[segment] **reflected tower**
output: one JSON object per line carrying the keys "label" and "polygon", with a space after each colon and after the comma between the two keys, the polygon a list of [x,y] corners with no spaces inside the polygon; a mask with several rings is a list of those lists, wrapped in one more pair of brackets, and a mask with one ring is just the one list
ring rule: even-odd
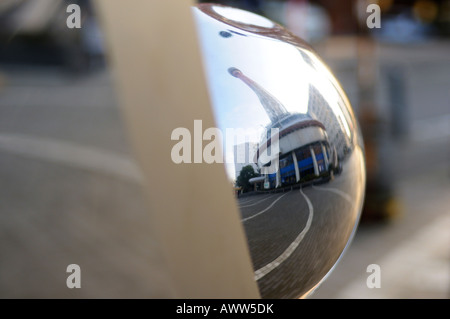
{"label": "reflected tower", "polygon": [[264,188],[267,189],[276,188],[321,178],[329,178],[332,171],[334,172],[338,166],[335,148],[331,148],[325,126],[321,122],[307,114],[295,113],[288,112],[281,102],[272,95],[259,84],[244,74],[237,68],[232,67],[227,70],[231,75],[239,79],[247,85],[258,97],[267,115],[269,116],[271,123],[266,126],[266,131],[259,144],[257,155],[258,157],[257,162],[260,167],[270,165],[271,163],[261,163],[259,155],[266,151],[271,144],[271,128],[278,128],[279,153],[276,158],[278,162],[276,173],[265,175]]}
{"label": "reflected tower", "polygon": [[227,70],[231,75],[241,80],[253,90],[259,99],[261,103],[264,108],[266,113],[269,117],[272,123],[275,123],[281,119],[289,114],[283,105],[272,95],[268,92],[260,85],[245,75],[237,68],[232,67]]}

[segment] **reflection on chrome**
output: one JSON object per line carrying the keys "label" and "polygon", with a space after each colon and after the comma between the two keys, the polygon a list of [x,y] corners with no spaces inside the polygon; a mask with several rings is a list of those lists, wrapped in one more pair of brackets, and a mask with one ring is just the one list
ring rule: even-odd
{"label": "reflection on chrome", "polygon": [[[236,158],[236,150],[241,149],[247,151],[246,162],[227,166],[228,175],[237,185],[237,200],[246,234],[256,279],[262,298],[295,298],[308,296],[331,271],[350,242],[359,220],[365,187],[365,171],[362,138],[348,99],[333,75],[308,45],[280,26],[262,17],[238,9],[212,4],[201,4],[193,9],[197,25],[208,83],[217,125],[224,131],[229,127],[262,132],[259,138],[253,138],[224,150],[225,153],[235,153],[230,158]],[[275,167],[275,171],[265,170],[268,166]]]}

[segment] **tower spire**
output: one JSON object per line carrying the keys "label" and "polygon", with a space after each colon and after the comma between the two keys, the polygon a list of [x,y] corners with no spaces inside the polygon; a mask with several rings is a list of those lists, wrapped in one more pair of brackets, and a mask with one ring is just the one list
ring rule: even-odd
{"label": "tower spire", "polygon": [[231,75],[241,80],[253,90],[258,97],[272,123],[276,122],[283,117],[288,114],[288,113],[284,106],[272,95],[268,92],[260,85],[245,75],[237,68],[232,67],[227,70]]}

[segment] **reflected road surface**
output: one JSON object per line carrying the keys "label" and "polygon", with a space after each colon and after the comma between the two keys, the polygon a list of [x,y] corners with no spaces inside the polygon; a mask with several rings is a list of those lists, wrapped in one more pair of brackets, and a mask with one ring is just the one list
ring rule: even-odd
{"label": "reflected road surface", "polygon": [[[305,185],[299,185],[276,192],[261,193],[237,199],[249,245],[249,248],[255,272],[255,278],[258,284],[263,298],[272,298],[279,296],[289,298],[293,289],[305,293],[314,287],[318,277],[323,277],[339,258],[353,231],[353,227],[358,218],[355,203],[350,194],[361,196],[361,192],[356,190],[350,176],[358,171],[345,170],[345,166],[349,167],[349,160],[344,167],[343,174],[338,175],[328,182]],[[281,278],[289,278],[289,282],[281,282]]]}

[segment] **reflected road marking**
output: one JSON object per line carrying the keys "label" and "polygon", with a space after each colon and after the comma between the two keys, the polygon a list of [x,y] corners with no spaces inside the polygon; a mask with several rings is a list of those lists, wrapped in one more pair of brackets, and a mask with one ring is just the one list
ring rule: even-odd
{"label": "reflected road marking", "polygon": [[253,202],[250,204],[239,206],[240,208],[249,207],[256,205],[259,203],[260,203],[277,195],[275,194],[270,196],[269,196],[261,200],[254,202]]}
{"label": "reflected road marking", "polygon": [[262,278],[281,264],[288,258],[289,258],[302,241],[305,235],[309,230],[312,223],[313,215],[313,206],[309,198],[303,193],[302,189],[300,189],[300,193],[302,194],[306,201],[308,205],[309,210],[309,214],[307,222],[305,227],[302,231],[297,237],[282,254],[273,261],[265,266],[255,271],[254,276],[255,280],[258,280]]}
{"label": "reflected road marking", "polygon": [[268,207],[261,211],[253,215],[243,219],[242,218],[242,222],[245,222],[249,220],[262,214],[274,206],[276,202],[277,202],[282,198],[288,194],[291,192],[289,192],[279,197],[274,201]]}

